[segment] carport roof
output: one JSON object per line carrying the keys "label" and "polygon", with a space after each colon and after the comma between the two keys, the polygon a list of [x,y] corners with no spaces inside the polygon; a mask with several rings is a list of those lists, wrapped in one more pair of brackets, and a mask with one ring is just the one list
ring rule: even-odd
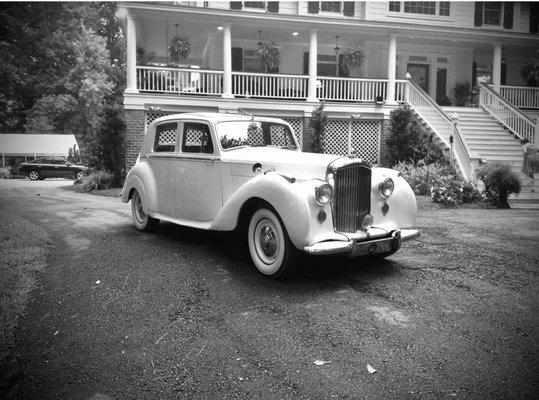
{"label": "carport roof", "polygon": [[77,143],[74,135],[46,134],[0,134],[0,154],[7,156],[47,156],[51,155],[60,156],[67,156],[69,148],[73,148]]}

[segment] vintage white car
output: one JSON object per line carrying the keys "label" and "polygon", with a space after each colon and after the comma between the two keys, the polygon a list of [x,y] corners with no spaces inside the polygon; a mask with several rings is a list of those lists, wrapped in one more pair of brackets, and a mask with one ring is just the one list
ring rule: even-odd
{"label": "vintage white car", "polygon": [[416,202],[413,191],[396,170],[371,167],[357,158],[301,152],[289,124],[279,119],[215,113],[185,113],[158,118],[147,128],[138,160],[128,174],[122,192],[122,202],[130,201],[134,225],[141,231],[152,231],[161,220],[195,228],[223,231],[242,230],[245,235],[253,264],[263,275],[281,277],[291,272],[301,252],[320,255],[341,254],[353,257],[366,255],[387,256],[398,250],[402,241],[419,236],[415,228]]}

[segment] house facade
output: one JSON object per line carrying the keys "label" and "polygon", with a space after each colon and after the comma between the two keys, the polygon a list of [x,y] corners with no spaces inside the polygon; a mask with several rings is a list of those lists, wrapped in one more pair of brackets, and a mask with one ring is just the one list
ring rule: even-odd
{"label": "house facade", "polygon": [[[513,134],[537,144],[537,122],[522,112],[539,109],[539,93],[537,88],[527,87],[519,71],[523,64],[539,65],[538,4],[533,2],[412,2],[408,1],[342,2],[246,2],[179,1],[152,3],[119,3],[118,15],[125,23],[127,43],[127,86],[124,97],[127,132],[127,167],[132,166],[137,157],[145,127],[156,118],[170,113],[207,111],[251,114],[284,118],[291,124],[301,144],[307,146],[310,114],[323,100],[328,117],[325,152],[347,155],[353,152],[371,162],[384,163],[389,114],[398,104],[408,103],[453,154],[465,176],[471,179],[476,162],[484,156],[471,149],[454,116],[443,108],[460,103],[479,106],[488,113]],[[191,49],[183,59],[175,62],[168,50],[169,43],[177,37],[187,38]],[[273,43],[277,45],[280,61],[275,67],[256,57],[260,49]],[[346,64],[346,55],[359,48],[362,56],[361,66]],[[508,109],[519,115],[507,117]]]}

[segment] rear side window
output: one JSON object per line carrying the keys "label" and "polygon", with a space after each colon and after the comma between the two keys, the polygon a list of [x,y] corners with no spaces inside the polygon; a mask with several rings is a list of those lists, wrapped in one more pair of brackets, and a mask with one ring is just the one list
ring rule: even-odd
{"label": "rear side window", "polygon": [[154,152],[172,152],[175,150],[175,146],[178,132],[178,125],[176,121],[172,123],[166,123],[158,125],[156,129]]}
{"label": "rear side window", "polygon": [[207,153],[211,154],[214,152],[208,125],[201,123],[197,123],[185,122],[184,126],[182,144],[182,152],[189,153]]}

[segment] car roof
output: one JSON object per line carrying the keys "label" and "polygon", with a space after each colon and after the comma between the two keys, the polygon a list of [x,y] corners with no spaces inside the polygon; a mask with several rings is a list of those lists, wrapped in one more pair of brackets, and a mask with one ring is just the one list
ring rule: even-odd
{"label": "car roof", "polygon": [[249,116],[240,114],[218,113],[180,113],[166,116],[157,119],[152,123],[154,124],[168,121],[181,119],[182,120],[191,120],[195,119],[200,120],[205,120],[212,123],[220,122],[225,121],[245,121],[258,120],[278,122],[283,122],[283,120],[277,118],[273,118],[256,116]]}

